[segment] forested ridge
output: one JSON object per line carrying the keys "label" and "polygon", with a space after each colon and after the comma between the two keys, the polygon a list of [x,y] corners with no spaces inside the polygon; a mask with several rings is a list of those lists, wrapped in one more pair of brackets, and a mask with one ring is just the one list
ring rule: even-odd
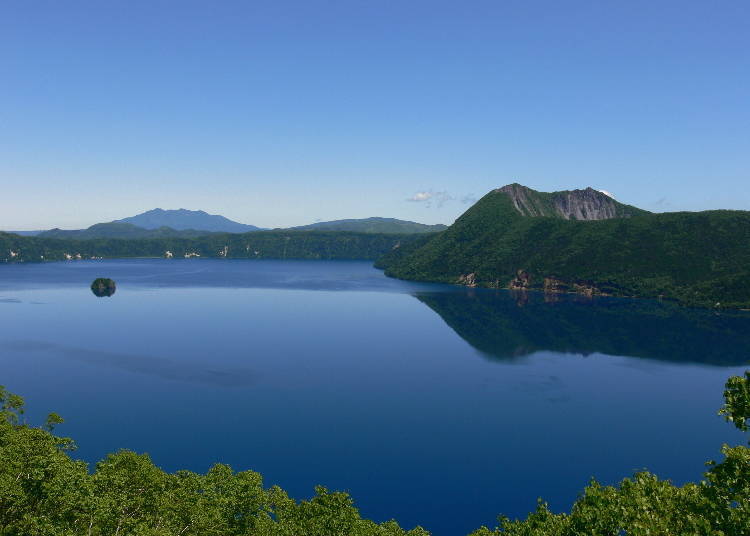
{"label": "forested ridge", "polygon": [[324,222],[319,222],[307,225],[294,227],[290,229],[297,230],[314,230],[345,231],[375,233],[408,234],[412,234],[438,232],[447,228],[447,226],[442,224],[430,225],[391,218],[372,217],[370,218],[337,220]]}
{"label": "forested ridge", "polygon": [[[317,487],[311,500],[294,500],[278,487],[264,487],[261,475],[252,471],[234,472],[229,466],[217,464],[204,474],[181,470],[170,474],[156,467],[148,455],[125,450],[110,454],[92,467],[70,456],[76,445],[71,439],[55,435],[53,428],[64,420],[52,412],[43,426],[33,426],[24,421],[24,400],[0,387],[0,534],[4,536],[123,536],[127,535],[150,536],[425,536],[429,533],[420,527],[405,531],[394,521],[377,523],[362,518],[349,494]],[[677,486],[644,471],[613,486],[603,486],[592,479],[568,513],[552,513],[542,500],[526,520],[511,520],[500,516],[496,528],[479,527],[471,536],[576,536],[580,535],[627,536],[744,536],[750,527],[750,448],[743,446],[722,446],[723,462],[708,462],[709,469],[701,482]],[[731,377],[725,386],[725,404],[719,412],[738,429],[747,432],[750,419],[750,371],[743,377]],[[502,497],[498,497],[498,508],[502,507]]]}
{"label": "forested ridge", "polygon": [[0,232],[0,262],[39,262],[75,259],[138,257],[204,257],[254,259],[360,259],[374,260],[387,252],[417,238],[419,234],[392,234],[337,231],[257,231],[248,233],[215,233],[191,237],[172,236],[159,238],[124,239],[116,238],[103,238],[80,240],[22,236]]}
{"label": "forested ridge", "polygon": [[531,216],[520,213],[507,192],[496,190],[487,194],[442,233],[425,237],[385,254],[377,263],[390,276],[406,279],[467,284],[471,286],[613,295],[672,299],[688,305],[750,308],[750,212],[726,210],[651,214],[642,212],[596,221],[583,221],[551,216]]}

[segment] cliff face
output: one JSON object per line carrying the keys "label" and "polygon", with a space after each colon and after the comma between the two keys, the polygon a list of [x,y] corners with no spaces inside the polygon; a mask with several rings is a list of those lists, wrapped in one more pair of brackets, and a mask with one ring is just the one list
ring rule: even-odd
{"label": "cliff face", "polygon": [[516,210],[522,215],[532,217],[556,217],[568,220],[570,219],[588,221],[630,217],[636,214],[646,212],[639,209],[622,204],[605,194],[590,187],[583,190],[576,190],[546,193],[536,191],[519,184],[511,184],[495,190],[509,196]]}
{"label": "cliff face", "polygon": [[575,190],[563,193],[554,197],[554,204],[556,211],[566,219],[587,220],[596,220],[609,219],[619,217],[628,217],[624,214],[621,214],[618,210],[617,203],[610,197],[589,187],[584,190]]}

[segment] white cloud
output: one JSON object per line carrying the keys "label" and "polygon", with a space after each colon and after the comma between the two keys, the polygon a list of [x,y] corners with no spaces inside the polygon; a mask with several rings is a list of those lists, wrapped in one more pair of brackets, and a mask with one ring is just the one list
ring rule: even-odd
{"label": "white cloud", "polygon": [[600,189],[599,192],[604,194],[613,199],[617,199],[616,198],[613,193],[610,192],[606,190]]}
{"label": "white cloud", "polygon": [[433,206],[440,208],[447,202],[456,199],[446,191],[436,191],[430,190],[428,191],[423,191],[417,192],[412,196],[406,199],[407,201],[414,202],[422,202],[427,209]]}
{"label": "white cloud", "polygon": [[434,195],[434,193],[426,191],[422,191],[415,194],[406,200],[410,201],[417,202],[422,202],[430,200]]}

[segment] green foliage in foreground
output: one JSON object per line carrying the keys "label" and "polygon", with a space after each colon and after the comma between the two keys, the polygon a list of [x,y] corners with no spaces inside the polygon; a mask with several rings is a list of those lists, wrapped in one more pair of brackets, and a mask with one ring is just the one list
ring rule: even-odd
{"label": "green foliage in foreground", "polygon": [[477,286],[507,288],[520,271],[526,271],[528,288],[542,290],[551,282],[555,291],[591,291],[619,296],[662,297],[690,305],[747,308],[750,302],[750,212],[721,210],[692,213],[687,212],[658,214],[638,213],[632,217],[593,221],[566,220],[555,217],[531,217],[520,214],[505,193],[493,190],[467,211],[446,231],[419,239],[387,254],[376,262],[388,275],[405,279],[456,283],[469,274]]}
{"label": "green foliage in foreground", "polygon": [[167,473],[155,466],[147,455],[122,450],[97,463],[92,473],[84,462],[73,460],[67,453],[75,447],[71,440],[53,435],[52,427],[63,420],[53,413],[44,427],[38,428],[22,424],[23,400],[0,388],[0,534],[18,536],[114,535],[161,536],[225,536],[238,535],[279,536],[307,535],[314,536],[426,536],[426,532],[419,528],[404,532],[394,521],[378,524],[361,518],[349,495],[319,487],[312,499],[299,502],[292,500],[278,486],[264,490],[260,474],[251,471],[233,472],[227,465],[216,465],[205,474],[182,471]]}
{"label": "green foliage in foreground", "polygon": [[[264,488],[260,474],[250,471],[236,473],[224,465],[216,465],[205,474],[182,471],[167,473],[155,466],[147,455],[123,450],[100,461],[91,472],[84,462],[73,460],[68,454],[74,447],[72,440],[53,435],[52,428],[63,420],[52,413],[43,427],[32,427],[23,422],[23,399],[0,388],[0,535],[7,536],[121,536],[172,536],[176,535],[215,536],[249,535],[258,536],[425,536],[429,533],[418,527],[406,532],[393,521],[378,524],[361,518],[349,495],[318,487],[313,499],[297,502],[278,487]],[[750,534],[750,448],[723,446],[724,462],[709,462],[710,467],[703,482],[677,487],[648,473],[640,473],[614,487],[591,482],[568,514],[554,514],[541,502],[525,521],[500,518],[498,528],[482,527],[471,536],[584,536],[660,536],[685,535],[740,536]],[[725,393],[725,405],[720,412],[740,430],[746,431],[750,417],[750,371],[743,377],[730,378]]]}
{"label": "green foliage in foreground", "polygon": [[[584,491],[568,514],[553,514],[541,500],[536,509],[526,520],[512,520],[502,517],[494,531],[484,526],[470,536],[572,536],[585,535],[608,536],[672,536],[676,535],[705,536],[747,536],[750,532],[750,449],[744,446],[731,447],[724,445],[721,449],[725,459],[720,463],[708,462],[709,470],[701,482],[678,487],[647,472],[638,473],[632,478],[623,480],[618,487],[602,486],[594,480]],[[728,380],[724,394],[725,404],[719,413],[741,430],[747,432],[750,418],[750,372],[746,372],[744,377],[733,377]]]}

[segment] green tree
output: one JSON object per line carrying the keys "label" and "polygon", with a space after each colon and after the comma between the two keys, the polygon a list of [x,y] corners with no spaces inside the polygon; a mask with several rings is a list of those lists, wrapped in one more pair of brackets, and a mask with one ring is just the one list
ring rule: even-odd
{"label": "green tree", "polygon": [[[63,420],[52,413],[43,427],[33,427],[23,421],[23,399],[0,388],[0,536],[429,536],[420,526],[406,532],[394,520],[378,524],[362,518],[350,495],[318,487],[310,500],[294,501],[279,487],[264,488],[260,474],[250,471],[238,472],[218,463],[205,474],[182,471],[168,473],[155,466],[149,456],[124,450],[109,455],[90,471],[86,464],[72,459],[68,452],[76,446],[70,439],[54,435],[51,428]],[[509,535],[514,536],[671,536],[675,535],[740,536],[750,533],[750,448],[743,446],[723,446],[723,462],[710,462],[705,478],[697,484],[675,485],[644,471],[613,486],[603,486],[592,480],[568,513],[553,513],[542,500],[525,520],[512,520],[501,516],[495,529],[482,527],[471,536]],[[750,372],[727,381],[724,407],[719,411],[741,431],[748,431]]]}
{"label": "green tree", "polygon": [[726,420],[733,423],[740,431],[748,432],[748,422],[750,419],[750,371],[746,371],[744,377],[738,376],[730,378],[726,383],[726,387],[724,392],[725,404],[720,411],[720,415],[724,415]]}

